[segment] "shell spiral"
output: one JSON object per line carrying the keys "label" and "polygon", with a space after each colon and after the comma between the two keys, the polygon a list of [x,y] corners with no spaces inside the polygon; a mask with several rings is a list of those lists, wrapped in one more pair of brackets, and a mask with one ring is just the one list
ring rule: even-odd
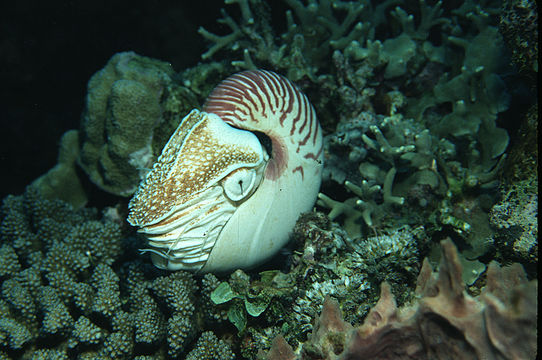
{"label": "shell spiral", "polygon": [[257,70],[234,74],[220,83],[207,98],[202,112],[194,110],[185,117],[164,148],[162,154],[130,202],[128,221],[148,237],[153,262],[159,267],[173,270],[184,269],[202,272],[220,272],[253,267],[270,258],[286,243],[299,215],[313,208],[320,185],[323,163],[323,149],[322,132],[314,109],[305,95],[292,83],[284,77],[269,71]]}

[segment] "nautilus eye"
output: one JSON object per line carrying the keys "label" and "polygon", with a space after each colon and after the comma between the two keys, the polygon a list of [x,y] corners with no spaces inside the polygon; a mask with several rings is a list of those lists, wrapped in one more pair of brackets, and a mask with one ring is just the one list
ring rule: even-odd
{"label": "nautilus eye", "polygon": [[270,258],[286,243],[299,215],[313,208],[320,185],[323,162],[322,134],[313,108],[304,94],[286,78],[268,71],[246,71],[231,76],[218,85],[207,99],[203,111],[193,110],[182,121],[164,148],[162,153],[130,202],[128,221],[147,237],[152,260],[157,267],[172,270],[182,269],[203,272],[220,272],[253,267]]}
{"label": "nautilus eye", "polygon": [[246,169],[242,168],[244,169],[239,169],[226,176],[222,182],[222,186],[227,197],[232,201],[236,202],[242,200],[251,194],[252,190],[256,184],[257,174],[254,169]]}

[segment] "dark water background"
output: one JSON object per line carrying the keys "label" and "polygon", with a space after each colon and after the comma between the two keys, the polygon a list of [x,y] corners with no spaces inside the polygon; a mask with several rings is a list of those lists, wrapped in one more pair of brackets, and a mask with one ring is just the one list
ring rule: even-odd
{"label": "dark water background", "polygon": [[224,6],[222,0],[188,1],[168,0],[142,2],[128,1],[2,1],[0,5],[0,160],[1,174],[0,199],[9,194],[18,194],[24,191],[25,186],[56,164],[57,146],[60,137],[66,130],[78,128],[88,81],[92,74],[101,69],[112,55],[118,52],[132,50],[139,54],[170,62],[176,71],[195,65],[208,45],[197,32],[199,25],[218,34],[225,31],[216,21],[220,16],[220,8]]}

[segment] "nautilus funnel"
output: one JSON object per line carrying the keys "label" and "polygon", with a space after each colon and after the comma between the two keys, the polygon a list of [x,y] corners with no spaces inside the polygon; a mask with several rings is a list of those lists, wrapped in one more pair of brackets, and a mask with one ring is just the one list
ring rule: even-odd
{"label": "nautilus funnel", "polygon": [[273,72],[260,70],[242,72],[231,76],[220,83],[209,96],[202,111],[194,110],[183,119],[129,204],[128,222],[147,237],[152,260],[157,267],[173,270],[183,269],[199,272],[222,272],[256,266],[273,256],[286,243],[299,215],[312,209],[320,186],[323,163],[322,133],[314,109],[305,95],[289,80]]}

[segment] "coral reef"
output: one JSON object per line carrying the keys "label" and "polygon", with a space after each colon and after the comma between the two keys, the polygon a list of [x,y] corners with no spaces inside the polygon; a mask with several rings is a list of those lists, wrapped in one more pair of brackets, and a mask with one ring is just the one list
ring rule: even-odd
{"label": "coral reef", "polygon": [[538,72],[538,19],[537,2],[529,0],[507,0],[503,1],[502,10],[500,13],[500,20],[499,27],[504,38],[512,52],[512,60],[517,64],[521,71],[533,74]]}
{"label": "coral reef", "polygon": [[[178,117],[210,91],[209,79],[238,67],[251,68],[264,66],[286,74],[308,93],[328,134],[325,141],[326,164],[323,193],[318,204],[331,209],[331,218],[341,220],[351,238],[368,237],[375,229],[392,232],[406,225],[416,227],[423,224],[429,232],[451,230],[471,248],[470,259],[482,256],[488,251],[489,225],[487,214],[493,200],[508,143],[508,133],[498,126],[498,115],[508,108],[508,94],[500,73],[506,70],[502,42],[493,16],[500,9],[492,1],[477,6],[468,2],[452,5],[387,1],[375,7],[369,2],[286,1],[286,30],[281,36],[276,36],[267,2],[240,0],[225,2],[239,5],[241,18],[235,20],[225,12],[221,21],[233,31],[230,35],[214,35],[201,28],[202,35],[213,43],[203,58],[222,56],[233,64],[215,63],[201,64],[176,76],[167,64],[130,53],[117,54],[89,83],[86,109],[83,116],[79,162],[94,182],[104,189],[120,195],[130,195],[178,121]],[[243,61],[236,58],[244,48]]]}
{"label": "coral reef", "polygon": [[[537,44],[533,37],[537,16],[533,1],[380,1],[283,0],[282,4],[257,0],[225,0],[229,14],[223,11],[221,21],[228,34],[199,31],[211,44],[201,63],[177,73],[166,63],[127,52],[116,55],[90,79],[80,130],[67,132],[60,142],[58,164],[29,187],[23,195],[4,198],[0,214],[0,358],[54,359],[291,359],[484,358],[491,359],[534,358],[536,352],[537,280],[528,281],[520,265],[498,267],[515,261],[524,265],[529,280],[537,278],[538,240],[537,106],[532,99],[509,105],[517,96],[506,88],[515,69],[507,67],[506,44],[523,75],[534,89],[537,70]],[[98,210],[82,207],[88,201],[79,167],[101,189],[122,197],[131,195],[181,119],[190,110],[200,105],[216,83],[240,68],[265,68],[285,75],[309,95],[325,134],[324,180],[316,211],[301,216],[292,234],[292,243],[267,265],[250,271],[197,277],[184,272],[169,273],[155,269],[137,250],[144,244],[125,224],[126,202],[113,196],[113,207]],[[516,118],[526,114],[524,124],[513,134]],[[440,261],[438,273],[430,269]],[[500,174],[506,162],[505,178]]]}
{"label": "coral reef", "polygon": [[501,201],[493,206],[490,212],[490,223],[496,230],[494,236],[495,240],[495,244],[500,251],[501,261],[511,262],[516,261],[523,263],[531,275],[534,272],[538,262],[538,183],[527,180],[516,182],[503,192]]}
{"label": "coral reef", "polygon": [[217,359],[224,360],[231,360],[235,359],[235,356],[229,347],[223,340],[219,340],[212,332],[208,331],[203,333],[197,341],[196,348],[189,353],[186,358],[188,360],[213,360]]}
{"label": "coral reef", "polygon": [[94,183],[104,190],[120,196],[129,196],[135,191],[140,181],[154,161],[180,120],[179,117],[198,105],[197,97],[187,88],[172,82],[174,71],[168,63],[137,55],[131,51],[114,55],[103,69],[97,72],[89,81],[85,109],[82,118],[80,134],[81,149],[78,162]]}
{"label": "coral reef", "polygon": [[[444,195],[446,188],[445,181],[436,169],[437,153],[444,153],[451,144],[444,140],[440,141],[430,134],[428,130],[410,120],[404,119],[401,115],[385,116],[363,111],[356,117],[342,119],[337,126],[337,132],[329,135],[324,139],[330,164],[324,172],[324,181],[340,183],[344,183],[346,188],[356,196],[341,201],[336,201],[321,193],[319,204],[332,210],[329,215],[333,219],[345,214],[344,225],[352,238],[365,235],[367,227],[380,227],[385,223],[392,227],[388,217],[398,210],[406,201],[422,209],[433,208],[436,204],[435,199],[437,195]],[[340,157],[347,155],[347,161],[338,161]]]}
{"label": "coral reef", "polygon": [[461,278],[461,266],[456,249],[449,239],[442,242],[443,256],[438,272],[433,272],[426,259],[418,278],[416,293],[419,298],[413,304],[398,308],[387,283],[382,283],[380,300],[372,309],[362,325],[355,328],[343,321],[337,302],[327,297],[322,313],[308,342],[304,344],[298,356],[282,339],[275,340],[273,348],[267,355],[267,359],[424,359],[447,358],[476,359],[532,359],[537,350],[536,331],[536,317],[537,279],[528,282],[521,266],[501,267],[495,262],[490,263],[487,275],[487,283],[480,296],[474,297],[467,294]]}
{"label": "coral reef", "polygon": [[297,344],[306,340],[306,336],[313,328],[313,320],[321,310],[326,296],[333,296],[345,311],[348,321],[360,322],[378,298],[378,286],[382,280],[388,281],[401,304],[411,299],[420,261],[417,246],[427,241],[421,229],[404,228],[391,234],[381,234],[360,243],[349,238],[345,232],[320,212],[303,216],[298,222],[294,231],[294,237],[297,241],[296,247],[287,260],[287,272],[268,270],[250,274],[238,270],[222,281],[212,275],[206,275],[203,284],[201,297],[206,323],[214,324],[214,328],[230,329],[237,333],[240,345],[237,354],[248,359],[256,358],[259,349],[268,348],[274,336],[281,333],[290,343]]}
{"label": "coral reef", "polygon": [[[208,51],[202,55],[203,59],[211,58],[215,53],[227,49],[236,53],[242,52],[243,60],[236,60],[231,63],[236,67],[254,69],[265,64],[281,72],[294,82],[306,77],[314,79],[320,67],[325,66],[326,60],[333,49],[342,48],[351,40],[368,31],[368,27],[362,23],[362,18],[366,19],[372,13],[366,9],[368,4],[339,1],[333,2],[326,0],[306,5],[297,0],[285,1],[290,7],[286,14],[287,30],[280,35],[275,33],[269,14],[268,3],[261,1],[237,0],[239,1],[225,1],[226,4],[237,3],[242,12],[239,21],[234,19],[223,9],[222,17],[219,21],[231,29],[231,33],[222,36],[211,33],[203,28],[198,29],[201,35],[213,43]],[[376,11],[381,13],[387,4],[381,4]],[[339,22],[337,13],[344,17]]]}
{"label": "coral reef", "polygon": [[[533,283],[517,288],[513,279],[523,279],[524,275],[517,269],[509,273],[492,263],[487,270],[486,290],[477,299],[464,294],[462,261],[449,242],[443,244],[444,255],[438,280],[432,275],[427,260],[422,268],[415,294],[413,289],[420,262],[419,249],[426,248],[429,240],[423,228],[413,229],[406,226],[397,231],[356,240],[321,213],[306,214],[298,223],[294,232],[297,248],[289,257],[287,274],[275,269],[249,274],[238,270],[222,281],[209,273],[200,280],[185,272],[163,273],[144,261],[134,252],[139,243],[132,237],[123,238],[116,211],[109,209],[100,220],[96,211],[84,208],[77,211],[63,201],[43,199],[35,188],[30,187],[23,196],[8,196],[4,201],[1,220],[0,275],[2,282],[0,309],[5,315],[0,322],[0,350],[10,357],[109,358],[215,358],[231,359],[236,354],[242,358],[253,359],[264,349],[271,347],[275,336],[282,334],[283,338],[275,341],[271,352],[287,358],[288,342],[301,348],[307,358],[325,358],[327,352],[359,354],[363,348],[349,323],[360,323],[365,319],[372,341],[361,341],[385,352],[389,336],[426,329],[439,330],[443,338],[451,328],[480,330],[453,318],[449,307],[457,306],[455,298],[462,299],[468,310],[477,310],[473,316],[495,316],[485,319],[492,346],[497,346],[497,337],[506,330],[503,326],[522,321],[528,343],[534,316],[510,309],[512,298],[517,299],[525,312],[535,311]],[[385,281],[379,305],[370,312],[378,296],[377,289],[381,281]],[[450,322],[432,324],[429,320],[438,315]],[[422,335],[405,335],[406,341],[421,341]],[[339,318],[339,306],[346,316],[346,322]],[[225,334],[234,339],[234,344],[226,344]],[[314,325],[313,320],[321,310],[320,321]],[[403,304],[400,311],[393,307],[396,302]],[[378,318],[393,322],[379,325]],[[505,285],[497,283],[495,279],[505,279]],[[326,300],[330,295],[338,305]],[[468,344],[475,348],[481,344]]]}
{"label": "coral reef", "polygon": [[[98,277],[101,272],[112,273],[111,266],[121,251],[121,234],[119,225],[113,221],[98,218],[96,211],[89,209],[74,210],[71,205],[60,200],[46,200],[35,187],[29,187],[23,196],[7,196],[3,201],[0,235],[3,244],[1,264],[3,317],[2,345],[24,354],[41,351],[36,345],[39,339],[70,339],[73,330],[74,338],[66,343],[54,341],[56,350],[65,355],[67,348],[78,345],[77,337],[84,342],[91,342],[103,335],[90,323],[73,317],[73,306],[77,307],[80,314],[88,315],[93,311],[109,314],[120,305],[118,294],[98,281],[92,286],[84,282]],[[84,328],[94,334],[81,334]]]}
{"label": "coral reef", "polygon": [[[195,293],[199,286],[191,275],[184,272],[164,273],[143,262],[137,253],[137,247],[141,245],[136,239],[123,234],[120,219],[115,209],[108,209],[101,218],[95,209],[84,208],[76,210],[69,204],[60,200],[46,200],[36,188],[30,186],[22,196],[6,196],[1,209],[0,228],[0,278],[1,282],[0,307],[2,314],[0,321],[0,352],[10,358],[71,358],[130,359],[143,355],[153,355],[155,359],[178,358],[187,354],[193,346],[192,342],[202,330],[197,320],[201,316]],[[222,354],[229,359],[232,353],[228,346],[214,336],[208,334],[203,337],[195,354]]]}
{"label": "coral reef", "polygon": [[[199,30],[212,44],[204,59],[221,55],[234,66],[243,68],[266,67],[286,74],[298,83],[310,97],[328,134],[325,138],[325,164],[323,191],[318,204],[330,210],[330,216],[341,221],[351,238],[368,237],[375,229],[391,232],[405,225],[416,227],[423,224],[428,232],[451,231],[464,242],[470,259],[481,257],[490,250],[491,240],[488,212],[496,195],[509,141],[508,132],[499,126],[501,114],[508,109],[510,97],[501,74],[508,71],[503,40],[498,30],[499,5],[495,2],[446,4],[425,2],[385,2],[376,6],[367,1],[351,2],[314,1],[307,3],[286,0],[286,30],[279,36],[270,24],[268,4],[258,1],[225,1],[239,6],[241,16],[238,20],[223,12],[222,22],[232,30],[230,34],[218,36],[203,29]],[[337,185],[343,185],[352,196],[347,195]]]}
{"label": "coral reef", "polygon": [[303,248],[298,250],[299,255],[294,255],[292,261],[293,271],[298,277],[296,287],[303,290],[295,300],[293,316],[297,325],[295,329],[300,334],[312,330],[312,321],[321,309],[326,296],[333,296],[342,306],[349,322],[358,322],[365,317],[370,306],[375,302],[378,295],[376,290],[382,280],[390,283],[401,304],[408,301],[412,295],[410,289],[414,284],[420,261],[418,248],[423,248],[428,240],[422,228],[411,230],[408,226],[388,234],[380,234],[361,241],[349,238],[345,232],[334,223],[329,222],[320,212],[300,219],[293,236],[303,242]]}
{"label": "coral reef", "polygon": [[[498,126],[500,114],[508,108],[509,96],[501,74],[506,68],[503,43],[491,13],[496,13],[497,8],[489,3],[483,8],[466,2],[458,8],[444,9],[440,3],[433,5],[420,1],[418,10],[404,3],[391,11],[392,23],[389,31],[380,31],[380,39],[373,37],[352,42],[342,50],[337,50],[331,55],[337,72],[335,84],[320,77],[317,82],[324,90],[324,94],[336,94],[332,101],[337,105],[332,112],[317,98],[314,102],[320,114],[338,119],[335,130],[325,137],[326,169],[324,173],[324,185],[319,204],[330,211],[330,217],[341,221],[351,238],[368,237],[375,230],[394,231],[407,224],[415,228],[422,223],[428,233],[450,231],[464,244],[460,251],[468,250],[468,259],[478,258],[490,251],[491,239],[488,212],[496,198],[500,173],[505,160],[509,137],[506,131]],[[394,58],[410,59],[402,64],[394,64]],[[348,192],[339,189],[338,184],[344,185]],[[445,12],[450,12],[455,16],[445,17]],[[385,54],[391,51],[396,57]]]}
{"label": "coral reef", "polygon": [[63,134],[59,146],[58,162],[53,168],[32,182],[32,186],[38,189],[44,197],[51,200],[55,199],[59,199],[67,202],[77,209],[82,207],[87,203],[88,197],[83,182],[77,171],[77,166],[76,161],[79,154],[79,138],[78,131],[74,130],[70,130]]}

